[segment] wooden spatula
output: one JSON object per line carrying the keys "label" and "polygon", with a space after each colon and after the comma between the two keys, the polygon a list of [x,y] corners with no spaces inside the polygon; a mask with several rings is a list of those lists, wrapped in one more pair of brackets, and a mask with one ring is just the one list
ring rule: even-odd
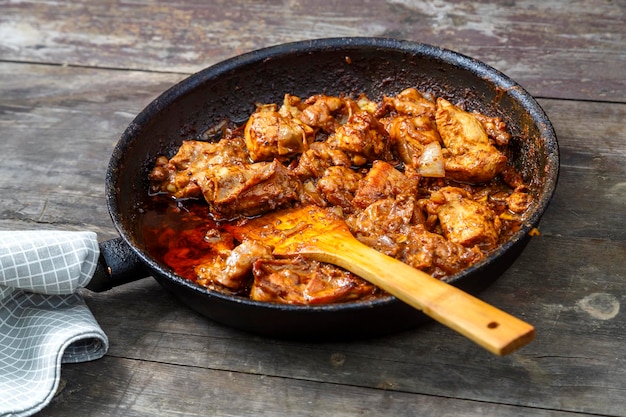
{"label": "wooden spatula", "polygon": [[512,352],[532,341],[535,333],[533,326],[425,273],[377,251],[363,244],[353,237],[344,221],[326,209],[315,206],[307,206],[299,208],[280,210],[227,227],[238,240],[251,239],[274,247],[274,254],[301,254],[311,259],[336,265],[354,273],[473,341],[496,355],[504,355]]}

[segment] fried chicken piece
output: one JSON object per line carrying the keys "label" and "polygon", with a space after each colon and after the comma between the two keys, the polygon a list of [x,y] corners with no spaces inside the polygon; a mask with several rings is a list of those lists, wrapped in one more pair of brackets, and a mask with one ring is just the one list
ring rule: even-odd
{"label": "fried chicken piece", "polygon": [[489,138],[481,122],[472,114],[460,109],[445,99],[437,98],[436,126],[446,148],[444,151],[446,176],[459,181],[475,183],[484,182],[492,179],[504,169],[508,158],[489,142]]}
{"label": "fried chicken piece", "polygon": [[434,102],[427,99],[419,91],[414,88],[407,88],[394,97],[384,97],[382,107],[385,111],[391,108],[401,115],[418,116],[425,116],[431,119],[434,119],[436,108]]}
{"label": "fried chicken piece", "polygon": [[[309,126],[322,129],[326,133],[334,132],[341,122],[335,117],[335,113],[342,109],[346,104],[345,100],[339,97],[322,95],[315,95],[310,97],[304,102],[305,106],[301,111],[297,118]],[[340,118],[343,115],[339,114]]]}
{"label": "fried chicken piece", "polygon": [[519,214],[524,213],[533,202],[533,198],[532,194],[530,194],[525,186],[521,186],[516,188],[506,199],[507,208],[512,212]]}
{"label": "fried chicken piece", "polygon": [[376,109],[376,103],[368,100],[366,96],[360,96],[357,102],[349,98],[337,96],[331,96],[320,94],[311,96],[304,100],[294,95],[285,94],[282,106],[277,111],[284,117],[293,117],[315,130],[319,129],[327,134],[334,132],[336,128],[345,123],[353,113],[364,111],[368,111],[373,114]]}
{"label": "fried chicken piece", "polygon": [[352,201],[357,190],[363,175],[345,166],[331,166],[325,170],[323,175],[318,182],[317,187],[326,201],[332,205],[341,207],[349,212],[352,211]]}
{"label": "fried chicken piece", "polygon": [[494,141],[496,145],[501,146],[507,146],[511,138],[510,134],[507,130],[506,124],[499,118],[494,117],[490,117],[477,112],[470,113],[479,120],[483,126],[490,139]]}
{"label": "fried chicken piece", "polygon": [[400,253],[402,244],[406,242],[407,230],[411,224],[420,223],[423,219],[414,198],[409,196],[401,196],[397,198],[387,198],[376,201],[371,204],[364,210],[346,217],[346,222],[352,234],[361,242],[389,256],[395,257]]}
{"label": "fried chicken piece", "polygon": [[243,216],[254,216],[277,208],[298,199],[301,187],[301,183],[298,178],[278,161],[260,162],[252,164],[239,164],[214,166],[205,172],[203,178],[198,183],[205,199],[209,204],[213,216],[218,220],[228,220]]}
{"label": "fried chicken piece", "polygon": [[501,222],[498,216],[485,204],[472,200],[470,194],[462,188],[448,186],[431,193],[430,200],[433,205],[429,209],[437,214],[444,236],[450,241],[469,247],[478,245],[484,248],[492,248],[497,245],[501,228]]}
{"label": "fried chicken piece", "polygon": [[440,144],[441,140],[440,136],[433,121],[428,116],[399,116],[382,119],[382,121],[391,139],[391,147],[404,163],[411,166],[424,176],[430,177],[443,178],[445,174],[443,155]]}
{"label": "fried chicken piece", "polygon": [[165,192],[176,198],[203,198],[209,203],[211,214],[218,220],[224,220],[242,216],[253,216],[271,210],[298,199],[301,183],[299,179],[278,161],[250,163],[242,138],[233,138],[214,143],[198,141],[185,141],[175,156],[168,161],[165,157],[159,157],[150,175],[152,192]]}
{"label": "fried chicken piece", "polygon": [[388,135],[384,127],[372,114],[362,111],[352,115],[347,122],[336,129],[335,133],[330,136],[327,141],[332,148],[340,150],[346,153],[350,158],[352,164],[356,166],[360,166],[378,159],[385,159],[384,157],[388,151]]}
{"label": "fried chicken piece", "polygon": [[386,198],[395,198],[400,195],[416,196],[419,179],[419,175],[410,169],[406,169],[404,173],[400,172],[387,162],[378,160],[373,163],[371,170],[369,170],[358,189],[353,200],[353,206],[363,209],[378,200]]}
{"label": "fried chicken piece", "polygon": [[328,167],[335,166],[351,167],[351,163],[350,158],[342,151],[338,149],[334,149],[326,142],[314,142],[309,147],[300,157],[297,166],[293,168],[293,172],[302,179],[313,178],[320,178]]}
{"label": "fried chicken piece", "polygon": [[275,105],[261,106],[261,107],[249,117],[244,129],[245,144],[251,159],[256,162],[263,161],[270,161],[276,158],[283,159],[302,153],[308,148],[309,138],[313,133],[312,129],[297,118],[285,117],[275,110]]}
{"label": "fried chicken piece", "polygon": [[158,158],[149,176],[151,183],[151,192],[165,192],[176,198],[198,198],[202,196],[202,191],[197,182],[204,176],[204,172],[214,165],[241,163],[249,159],[241,138],[228,139],[222,140],[216,143],[190,140],[183,142],[175,156],[169,160],[164,155]]}
{"label": "fried chicken piece", "polygon": [[291,304],[323,304],[350,301],[356,299],[363,299],[380,291],[375,286],[355,275],[343,269],[333,265],[307,260],[301,257],[292,257],[277,259],[260,259],[253,264],[254,282],[251,289],[250,298],[257,301],[277,302]]}
{"label": "fried chicken piece", "polygon": [[253,263],[258,259],[271,258],[272,248],[253,241],[246,240],[227,253],[223,251],[222,256],[217,256],[209,262],[204,262],[195,267],[196,278],[196,282],[202,286],[209,287],[214,284],[218,284],[236,292],[241,290],[247,286],[249,274],[252,270]]}
{"label": "fried chicken piece", "polygon": [[428,231],[422,223],[409,228],[406,234],[406,242],[410,242],[410,244],[403,244],[401,248],[402,250],[398,257],[400,260],[413,267],[424,271],[437,278],[452,275],[472,265],[482,259],[483,255],[476,246],[468,248],[460,244],[447,240],[441,235]]}

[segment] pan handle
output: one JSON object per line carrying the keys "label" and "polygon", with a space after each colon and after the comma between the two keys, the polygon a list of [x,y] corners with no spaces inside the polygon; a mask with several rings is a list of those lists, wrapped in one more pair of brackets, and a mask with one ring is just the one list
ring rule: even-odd
{"label": "pan handle", "polygon": [[114,287],[141,279],[151,275],[151,273],[135,253],[121,237],[99,243],[100,250],[100,254],[97,267],[91,280],[86,288],[92,291],[99,292],[106,291]]}

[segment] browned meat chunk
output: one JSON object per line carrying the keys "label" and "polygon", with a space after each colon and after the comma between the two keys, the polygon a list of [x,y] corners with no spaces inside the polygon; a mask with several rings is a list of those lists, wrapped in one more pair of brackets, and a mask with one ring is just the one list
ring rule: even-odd
{"label": "browned meat chunk", "polygon": [[385,97],[383,100],[383,108],[387,109],[391,108],[399,114],[413,116],[424,116],[433,119],[435,114],[435,103],[424,97],[419,91],[414,88],[407,88],[394,97]]}
{"label": "browned meat chunk", "polygon": [[459,181],[473,183],[485,182],[492,179],[498,174],[502,167],[506,162],[506,157],[501,154],[497,154],[485,149],[476,149],[474,151],[457,155],[451,155],[446,158],[444,152],[446,174]]}
{"label": "browned meat chunk", "polygon": [[507,161],[506,156],[490,143],[488,136],[483,126],[477,118],[472,114],[460,109],[445,99],[439,98],[437,102],[436,123],[440,135],[446,148],[444,152],[446,176],[456,180],[475,183],[488,181],[492,179],[504,169]]}
{"label": "browned meat chunk", "polygon": [[[395,147],[399,152],[404,161],[406,151],[402,150],[403,143],[395,143],[404,140],[410,139],[423,145],[432,142],[440,142],[441,139],[435,125],[431,119],[425,116],[396,116],[398,117],[388,118],[382,120]],[[410,163],[411,159],[407,157],[406,163]]]}
{"label": "browned meat chunk", "polygon": [[514,167],[507,165],[501,173],[501,177],[504,182],[512,188],[517,189],[521,187],[527,187],[524,180],[520,173],[516,171]]}
{"label": "browned meat chunk", "polygon": [[282,104],[278,111],[280,115],[286,118],[293,118],[298,117],[305,105],[302,100],[298,97],[294,95],[289,94],[285,94],[283,100]]}
{"label": "browned meat chunk", "polygon": [[216,143],[197,141],[184,141],[175,156],[168,161],[166,157],[159,157],[150,175],[153,192],[166,192],[176,198],[195,198],[203,196],[198,182],[213,165],[240,163],[249,160],[241,138],[234,138],[229,140],[222,140]]}
{"label": "browned meat chunk", "polygon": [[425,116],[398,116],[391,118],[383,119],[383,123],[390,136],[392,148],[404,163],[412,167],[419,172],[422,176],[442,178],[445,177],[444,160],[440,144],[441,139],[434,123],[431,119]]}
{"label": "browned meat chunk", "polygon": [[300,257],[295,258],[273,259],[259,259],[253,266],[254,282],[252,286],[250,296],[253,300],[285,303],[290,304],[318,304],[349,301],[356,299],[362,299],[379,291],[376,287],[355,275],[336,266],[308,260]]}
{"label": "browned meat chunk", "polygon": [[278,161],[260,162],[253,164],[239,164],[216,166],[205,172],[205,176],[198,183],[202,190],[205,200],[209,203],[213,216],[217,219],[232,219],[242,216],[253,216],[282,206],[298,199],[301,186],[300,181]]}
{"label": "browned meat chunk", "polygon": [[367,112],[359,112],[352,115],[346,123],[338,127],[334,133],[328,138],[328,142],[332,148],[341,150],[349,156],[353,165],[360,166],[381,158],[387,153],[389,144],[388,135],[382,124],[374,116]]}
{"label": "browned meat chunk", "polygon": [[315,130],[320,130],[328,134],[334,132],[335,129],[346,121],[352,113],[358,111],[359,107],[357,103],[350,99],[335,96],[319,95],[314,95],[304,100],[294,95],[286,94],[282,105],[278,111],[284,117],[290,117],[297,118],[301,122]]}
{"label": "browned meat chunk", "polygon": [[276,158],[286,158],[301,153],[308,148],[308,140],[307,136],[312,134],[312,129],[300,122],[296,119],[288,117],[283,117],[279,112],[275,111],[275,106],[267,107],[262,107],[250,116],[244,128],[244,134],[246,146],[251,159],[256,162],[261,161],[270,161]]}
{"label": "browned meat chunk", "polygon": [[473,112],[472,115],[480,121],[489,137],[491,139],[499,146],[506,146],[510,142],[511,136],[507,129],[506,125],[500,118],[490,117],[477,112]]}
{"label": "browned meat chunk", "polygon": [[323,175],[327,168],[334,166],[338,166],[351,167],[350,158],[341,150],[331,148],[329,144],[325,142],[315,142],[310,145],[309,149],[302,154],[297,165],[293,170],[296,175],[303,179],[311,178],[313,177],[318,178]]}
{"label": "browned meat chunk", "polygon": [[201,263],[194,269],[197,276],[197,283],[204,286],[209,286],[217,284],[221,285],[233,291],[239,291],[248,285],[248,278],[253,264],[256,260],[271,257],[272,250],[270,247],[251,241],[244,241],[233,249],[230,253],[224,253],[208,262]]}
{"label": "browned meat chunk", "polygon": [[402,196],[396,199],[387,198],[376,201],[371,204],[364,210],[346,218],[346,222],[352,234],[361,242],[389,256],[396,257],[400,253],[403,243],[406,243],[406,234],[410,224],[424,221],[413,197]]}
{"label": "browned meat chunk", "polygon": [[514,213],[524,213],[528,209],[531,204],[533,200],[532,195],[525,190],[525,187],[518,187],[508,196],[506,200],[508,209]]}
{"label": "browned meat chunk", "polygon": [[343,166],[331,166],[325,171],[323,176],[319,179],[317,187],[321,192],[327,202],[334,206],[338,206],[351,211],[352,201],[357,190],[359,183],[362,178],[361,174]]}
{"label": "browned meat chunk", "polygon": [[419,181],[419,176],[414,171],[407,169],[404,174],[393,167],[393,166],[386,162],[378,160],[374,162],[361,184],[355,195],[353,203],[357,208],[365,208],[376,201],[385,198],[394,198],[399,195],[415,196],[417,192],[417,188]]}
{"label": "browned meat chunk", "polygon": [[448,240],[439,234],[430,232],[421,224],[410,227],[406,235],[405,242],[401,247],[402,251],[398,258],[409,265],[422,270],[438,278],[451,275],[460,271],[472,265],[480,260],[483,256],[479,249],[476,247],[467,248],[460,244]]}
{"label": "browned meat chunk", "polygon": [[339,97],[320,95],[316,95],[308,98],[304,103],[305,105],[302,109],[298,117],[305,124],[314,128],[319,128],[328,133],[332,132],[342,123],[336,117],[341,118],[342,114],[339,111],[346,105],[345,100]]}
{"label": "browned meat chunk", "polygon": [[468,192],[458,187],[445,187],[431,194],[431,201],[434,205],[444,236],[449,240],[467,247],[478,245],[488,248],[492,248],[498,243],[501,226],[500,220],[490,208],[485,204],[472,200]]}

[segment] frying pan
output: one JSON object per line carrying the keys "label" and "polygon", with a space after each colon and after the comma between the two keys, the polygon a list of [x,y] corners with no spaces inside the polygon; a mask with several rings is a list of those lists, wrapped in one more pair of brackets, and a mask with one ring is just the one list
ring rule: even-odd
{"label": "frying pan", "polygon": [[501,275],[517,257],[527,242],[530,230],[536,226],[551,200],[558,179],[559,159],[557,140],[549,119],[535,100],[522,87],[505,75],[483,63],[458,53],[434,46],[393,39],[356,37],[320,39],[278,45],[237,56],[200,71],[167,90],[142,110],[123,133],[112,154],[106,177],[106,196],[109,212],[120,237],[101,243],[101,258],[97,271],[88,288],[98,291],[151,275],[167,290],[176,295],[183,303],[206,317],[226,325],[265,336],[317,340],[363,338],[404,330],[426,321],[426,316],[391,296],[375,300],[311,306],[288,305],[253,301],[247,298],[212,291],[177,275],[150,255],[141,229],[142,219],[150,199],[148,175],[159,155],[172,156],[184,140],[197,139],[201,133],[225,120],[244,122],[259,103],[281,103],[285,92],[304,98],[315,94],[350,95],[367,94],[370,99],[379,100],[385,95],[394,95],[411,86],[490,116],[500,117],[508,126],[513,136],[509,158],[529,183],[534,201],[527,218],[510,240],[477,264],[446,279],[449,283],[473,294],[479,292]]}

